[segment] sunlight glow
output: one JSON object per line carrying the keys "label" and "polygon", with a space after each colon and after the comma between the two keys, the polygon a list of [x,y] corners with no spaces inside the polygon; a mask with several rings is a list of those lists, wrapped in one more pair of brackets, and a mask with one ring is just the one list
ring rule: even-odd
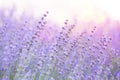
{"label": "sunlight glow", "polygon": [[61,24],[62,21],[63,23],[66,19],[67,18],[72,19],[76,18],[79,22],[80,21],[86,22],[93,21],[97,23],[100,23],[105,21],[106,15],[109,17],[113,18],[111,19],[115,19],[119,20],[120,18],[120,14],[119,16],[120,12],[119,7],[120,7],[119,2],[120,4],[119,0],[33,0],[35,1],[31,0],[0,0],[0,8],[4,7],[8,9],[15,8],[16,11],[14,16],[18,17],[18,16],[22,15],[23,11],[28,12],[28,14],[33,14],[35,18],[39,17],[44,12],[46,12],[46,10],[50,11],[50,18],[52,18],[52,20]]}

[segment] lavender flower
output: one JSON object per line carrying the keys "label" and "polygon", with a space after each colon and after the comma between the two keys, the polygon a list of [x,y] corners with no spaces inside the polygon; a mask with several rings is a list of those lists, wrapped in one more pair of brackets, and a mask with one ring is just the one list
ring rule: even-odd
{"label": "lavender flower", "polygon": [[[70,24],[68,20],[65,21],[64,26],[65,27],[62,27],[61,31],[57,30],[53,27],[56,27],[48,24],[50,23],[46,21],[46,17],[48,16],[48,12],[45,13],[39,21],[33,21],[36,23],[30,23],[30,22],[26,20],[21,22],[13,21],[9,18],[3,18],[3,23],[4,23],[0,28],[0,80],[119,80],[120,78],[120,50],[115,48],[111,46],[113,44],[111,43],[113,38],[111,38],[107,35],[99,36],[99,38],[95,38],[95,30],[98,28],[96,27],[95,26],[91,32],[92,33],[84,32],[75,36],[72,35],[75,27],[75,24]],[[5,22],[4,19],[8,19]]]}

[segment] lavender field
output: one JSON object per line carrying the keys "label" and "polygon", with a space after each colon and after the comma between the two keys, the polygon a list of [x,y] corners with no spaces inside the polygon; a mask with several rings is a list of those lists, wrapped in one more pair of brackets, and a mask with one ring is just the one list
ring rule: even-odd
{"label": "lavender field", "polygon": [[[58,28],[57,30],[57,25],[51,24],[47,19],[48,13],[50,12],[46,12],[39,20],[29,19],[23,17],[20,22],[10,17],[5,17],[4,14],[0,14],[0,19],[2,23],[0,23],[0,80],[120,80],[120,46],[114,47],[114,43],[111,43],[114,41],[114,37],[111,37],[111,34],[103,34],[100,36],[96,37],[97,31],[97,26],[90,26],[93,28],[90,32],[84,31],[79,34],[74,35],[74,29],[77,25],[69,23],[69,19],[64,22],[63,23],[63,27]],[[115,43],[119,43],[119,40],[118,42]]]}

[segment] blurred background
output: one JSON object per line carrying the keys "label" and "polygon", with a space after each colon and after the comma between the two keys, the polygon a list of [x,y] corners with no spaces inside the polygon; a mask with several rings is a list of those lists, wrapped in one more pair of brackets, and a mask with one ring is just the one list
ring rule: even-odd
{"label": "blurred background", "polygon": [[[20,17],[24,15],[25,14],[30,17],[31,16],[37,19],[43,14],[47,11],[49,11],[50,15],[49,13],[48,19],[49,21],[54,22],[54,24],[60,25],[57,27],[61,27],[64,23],[65,20],[68,19],[70,24],[71,23],[72,23],[76,25],[75,32],[80,32],[84,30],[91,31],[91,28],[92,30],[93,26],[97,26],[98,28],[97,32],[99,33],[95,35],[99,35],[103,33],[106,34],[108,33],[114,38],[113,43],[115,43],[118,47],[120,46],[120,42],[117,41],[120,41],[120,8],[119,10],[120,4],[120,0],[0,0],[0,12],[1,14],[3,10],[4,11],[4,15],[9,17],[9,16],[14,19],[18,19],[19,22]],[[0,19],[0,24],[2,24],[2,22]]]}

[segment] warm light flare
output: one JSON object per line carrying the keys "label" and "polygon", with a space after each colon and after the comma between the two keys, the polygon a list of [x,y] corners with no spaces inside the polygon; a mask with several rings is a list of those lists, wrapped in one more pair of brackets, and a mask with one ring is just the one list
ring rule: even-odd
{"label": "warm light flare", "polygon": [[[120,5],[119,4],[119,0],[87,0],[59,0],[61,1],[55,0],[33,0],[35,1],[29,0],[18,0],[20,1],[12,0],[0,0],[0,8],[2,8],[3,7],[8,9],[5,14],[8,15],[10,9],[14,8],[14,13],[13,18],[19,19],[22,14],[23,16],[24,12],[29,15],[33,15],[36,18],[40,17],[41,14],[44,14],[42,13],[48,11],[50,12],[49,17],[48,17],[50,21],[57,23],[59,25],[60,25],[67,19],[74,23],[75,22],[79,29],[80,29],[84,28],[82,27],[83,23],[89,23],[91,22],[97,24],[101,24],[106,22],[107,18],[115,20],[119,20],[120,18],[120,10],[118,9]],[[97,26],[100,27],[102,26]]]}

